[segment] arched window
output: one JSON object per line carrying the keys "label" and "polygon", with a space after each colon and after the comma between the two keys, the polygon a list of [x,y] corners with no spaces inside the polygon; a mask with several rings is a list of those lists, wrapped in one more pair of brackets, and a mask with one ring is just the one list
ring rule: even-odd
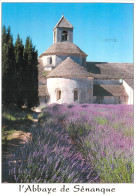
{"label": "arched window", "polygon": [[78,99],[78,90],[76,90],[78,89],[74,90],[74,101],[77,101]]}
{"label": "arched window", "polygon": [[57,101],[61,99],[61,90],[58,89],[57,92]]}
{"label": "arched window", "polygon": [[63,31],[62,34],[62,41],[67,41],[67,37],[68,35],[67,31]]}

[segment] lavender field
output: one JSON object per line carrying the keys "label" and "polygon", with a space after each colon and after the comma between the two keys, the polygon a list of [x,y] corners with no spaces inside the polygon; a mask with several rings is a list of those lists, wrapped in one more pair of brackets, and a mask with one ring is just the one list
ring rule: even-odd
{"label": "lavender field", "polygon": [[65,104],[63,105],[53,104],[43,109],[41,114],[39,116],[38,126],[33,133],[32,139],[27,142],[24,147],[18,150],[13,159],[9,164],[10,169],[10,173],[13,177],[13,182],[34,183],[131,183],[134,181],[133,176],[134,167],[133,158],[133,113],[133,106],[127,105],[112,105],[90,104],[75,104],[69,105]]}

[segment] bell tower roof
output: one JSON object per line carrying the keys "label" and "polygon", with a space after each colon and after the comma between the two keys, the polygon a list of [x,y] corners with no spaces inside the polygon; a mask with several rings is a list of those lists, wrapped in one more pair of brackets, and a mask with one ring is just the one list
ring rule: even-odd
{"label": "bell tower roof", "polygon": [[59,21],[56,25],[53,30],[54,30],[58,27],[67,28],[73,28],[72,24],[64,17],[64,16],[63,14]]}

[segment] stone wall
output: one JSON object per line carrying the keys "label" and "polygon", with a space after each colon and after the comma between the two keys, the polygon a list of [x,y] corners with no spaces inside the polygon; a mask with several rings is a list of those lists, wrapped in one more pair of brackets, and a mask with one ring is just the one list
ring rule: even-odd
{"label": "stone wall", "polygon": [[124,96],[93,96],[93,103],[104,104],[122,104],[120,103],[124,104],[127,104],[128,100],[128,97]]}
{"label": "stone wall", "polygon": [[[51,55],[45,56],[45,55],[41,57],[43,58],[41,58],[43,62],[43,67],[49,66],[54,67],[56,64],[56,55]],[[50,64],[48,59],[51,58],[52,58],[52,63]]]}
{"label": "stone wall", "polygon": [[[81,65],[86,65],[82,63],[84,62],[84,61],[82,56],[80,55],[57,55],[56,58],[56,65],[54,66],[57,66],[59,64],[63,61],[67,59],[67,57],[69,57],[77,63]],[[86,63],[86,58],[85,61]]]}
{"label": "stone wall", "polygon": [[133,90],[123,79],[123,85],[125,89],[127,94],[128,94],[128,104],[133,104],[134,103],[133,100]]}
{"label": "stone wall", "polygon": [[[48,78],[47,81],[47,85],[49,96],[50,97],[48,101],[49,104],[54,103],[75,103],[73,102],[82,103],[93,102],[93,78]],[[77,101],[74,101],[74,89],[77,89],[79,97]],[[57,90],[61,90],[61,96],[62,96],[60,100],[57,100]]]}
{"label": "stone wall", "polygon": [[[50,70],[49,66],[53,68],[60,64],[62,62],[68,58],[66,57],[69,57],[77,63],[83,66],[85,66],[86,62],[86,58],[80,55],[49,55],[47,56],[42,56],[43,64],[44,68],[48,67]],[[52,62],[50,65],[49,61],[49,58],[52,58]]]}

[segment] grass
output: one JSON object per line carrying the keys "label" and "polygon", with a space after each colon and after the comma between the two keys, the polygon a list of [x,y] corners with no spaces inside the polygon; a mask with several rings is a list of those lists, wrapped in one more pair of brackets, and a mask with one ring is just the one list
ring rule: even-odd
{"label": "grass", "polygon": [[9,131],[3,131],[2,141],[9,141],[13,139],[13,134],[17,132],[19,133],[23,133],[23,131],[11,130]]}
{"label": "grass", "polygon": [[12,108],[8,108],[4,107],[2,109],[2,138],[3,144],[6,140],[7,141],[12,139],[12,135],[17,132],[25,132],[29,131],[29,129],[33,122],[33,116],[34,112],[33,111],[29,111],[25,109]]}

